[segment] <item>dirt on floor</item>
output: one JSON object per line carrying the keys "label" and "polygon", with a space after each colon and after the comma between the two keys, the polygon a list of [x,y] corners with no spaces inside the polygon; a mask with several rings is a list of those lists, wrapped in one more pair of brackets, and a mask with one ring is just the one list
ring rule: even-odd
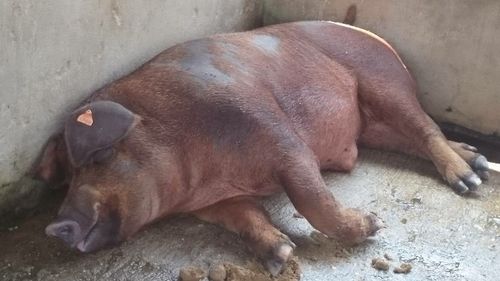
{"label": "dirt on floor", "polygon": [[300,269],[299,262],[297,257],[292,257],[284,271],[279,276],[273,277],[268,272],[259,262],[255,261],[246,263],[244,266],[236,265],[232,263],[225,263],[224,266],[227,274],[226,281],[296,281],[300,280]]}
{"label": "dirt on floor", "polygon": [[[453,193],[442,181],[430,162],[396,154],[361,149],[359,163],[351,174],[325,173],[324,178],[331,191],[344,205],[374,212],[389,226],[364,244],[351,248],[342,247],[335,241],[315,231],[304,218],[295,215],[296,211],[283,193],[263,201],[273,221],[297,246],[295,253],[296,258],[291,261],[284,274],[273,279],[247,250],[239,237],[217,226],[204,223],[190,217],[182,217],[161,221],[145,229],[120,246],[90,254],[82,254],[67,248],[57,240],[45,236],[44,228],[54,216],[62,196],[55,194],[50,206],[26,220],[11,223],[0,228],[0,280],[41,280],[45,281],[96,280],[177,280],[180,269],[190,265],[199,267],[207,272],[213,264],[223,264],[226,270],[226,280],[298,280],[314,281],[347,280],[419,280],[464,280],[483,281],[497,280],[500,269],[500,174],[494,174],[488,183],[482,186],[475,196],[462,197]],[[390,270],[380,271],[371,266],[374,257],[386,258]],[[393,272],[403,264],[409,264],[412,269],[405,274]]]}

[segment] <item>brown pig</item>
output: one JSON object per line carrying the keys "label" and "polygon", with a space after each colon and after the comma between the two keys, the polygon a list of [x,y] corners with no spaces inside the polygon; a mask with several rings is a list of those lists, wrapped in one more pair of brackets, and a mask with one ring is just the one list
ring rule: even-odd
{"label": "brown pig", "polygon": [[372,214],[342,206],[327,189],[320,174],[321,170],[350,171],[354,167],[358,153],[358,145],[413,154],[431,160],[446,181],[460,194],[474,191],[488,175],[487,160],[469,145],[448,141],[437,126],[422,110],[416,98],[416,84],[395,50],[381,38],[365,30],[334,22],[297,22],[266,27],[246,32],[217,35],[176,45],[164,51],[132,73],[100,89],[67,118],[63,132],[48,144],[38,168],[39,177],[53,184],[69,182],[68,193],[55,221],[46,228],[46,234],[61,238],[70,246],[87,253],[123,241],[151,222],[165,216],[189,212],[203,220],[221,225],[241,235],[273,274],[278,274],[295,247],[288,237],[275,228],[256,198],[284,191],[295,207],[317,230],[344,243],[356,244],[375,234],[381,226],[380,220]]}

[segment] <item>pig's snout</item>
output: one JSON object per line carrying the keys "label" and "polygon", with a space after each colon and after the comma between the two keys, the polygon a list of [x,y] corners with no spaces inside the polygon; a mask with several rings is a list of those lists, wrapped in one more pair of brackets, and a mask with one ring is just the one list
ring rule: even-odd
{"label": "pig's snout", "polygon": [[64,221],[55,222],[51,224],[46,227],[45,232],[48,236],[51,236],[59,238],[72,247],[74,247],[79,241],[81,237],[81,229],[80,225],[76,222],[71,220],[62,220]]}

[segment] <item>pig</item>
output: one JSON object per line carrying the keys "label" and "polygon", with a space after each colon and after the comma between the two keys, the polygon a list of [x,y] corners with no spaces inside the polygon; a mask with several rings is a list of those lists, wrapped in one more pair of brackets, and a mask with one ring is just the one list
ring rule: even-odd
{"label": "pig", "polygon": [[436,124],[422,109],[416,97],[416,83],[400,57],[386,41],[371,32],[341,23],[322,21],[307,21],[275,25],[244,32],[216,35],[176,45],[162,52],[130,74],[99,89],[68,117],[61,132],[48,142],[36,170],[38,177],[52,185],[69,185],[67,194],[54,222],[46,227],[46,234],[57,237],[82,252],[92,252],[124,241],[153,221],[178,214],[192,214],[202,220],[220,225],[240,235],[273,275],[279,274],[294,250],[295,244],[274,226],[257,198],[284,191],[296,209],[317,230],[348,245],[360,244],[384,226],[382,220],[368,211],[345,207],[328,191],[320,172],[326,170],[349,172],[354,168],[358,154],[358,146],[406,153],[430,160],[447,183],[459,194],[473,193],[488,176],[488,161],[472,146],[447,140]]}

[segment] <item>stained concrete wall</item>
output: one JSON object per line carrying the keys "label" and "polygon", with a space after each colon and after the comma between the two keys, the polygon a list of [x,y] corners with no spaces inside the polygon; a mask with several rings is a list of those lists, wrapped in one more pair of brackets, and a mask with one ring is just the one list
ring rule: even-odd
{"label": "stained concrete wall", "polygon": [[318,19],[338,21],[342,21],[350,4],[357,4],[357,19],[354,25],[372,31],[383,37],[398,50],[418,81],[419,89],[419,98],[427,112],[439,121],[451,122],[485,134],[500,134],[500,36],[500,1],[492,0],[457,1],[453,0],[379,0],[375,1],[357,0],[266,0],[264,8],[264,23],[268,24],[300,20],[314,20]]}
{"label": "stained concrete wall", "polygon": [[142,0],[51,0],[45,1],[23,0],[2,0],[0,4],[0,118],[1,122],[0,141],[0,211],[14,207],[7,202],[13,202],[26,195],[36,195],[31,181],[15,182],[27,171],[46,140],[59,126],[64,115],[95,89],[131,71],[163,49],[176,43],[214,33],[250,29],[261,23],[261,1],[245,0]]}

